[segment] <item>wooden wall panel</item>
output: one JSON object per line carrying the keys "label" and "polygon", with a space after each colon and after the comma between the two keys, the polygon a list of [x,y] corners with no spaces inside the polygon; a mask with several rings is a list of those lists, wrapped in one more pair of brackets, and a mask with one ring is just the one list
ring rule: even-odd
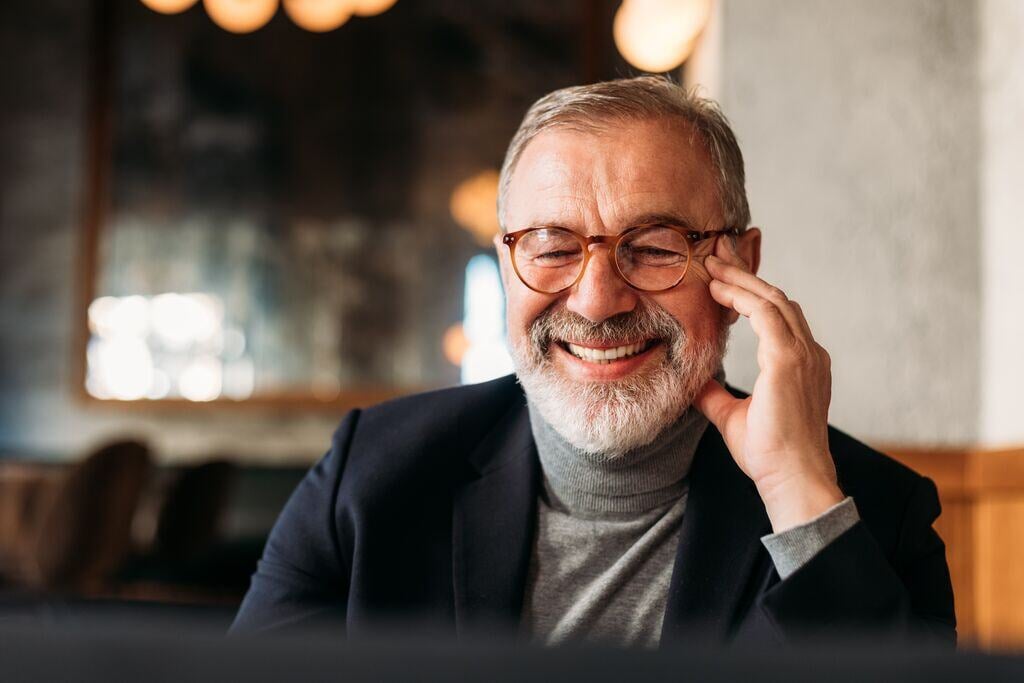
{"label": "wooden wall panel", "polygon": [[936,523],[936,529],[945,542],[954,589],[961,644],[998,649],[1024,649],[1024,449],[990,450],[966,449],[961,450],[888,448],[881,449],[936,482],[944,511]]}
{"label": "wooden wall panel", "polygon": [[1011,497],[995,497],[978,501],[975,513],[975,564],[977,568],[975,580],[975,596],[979,644],[991,647],[1018,649],[1024,647],[1024,494]]}

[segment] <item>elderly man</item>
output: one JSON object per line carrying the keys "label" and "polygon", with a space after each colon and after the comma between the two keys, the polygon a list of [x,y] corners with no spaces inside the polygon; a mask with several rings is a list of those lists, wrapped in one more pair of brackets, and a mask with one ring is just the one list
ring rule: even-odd
{"label": "elderly man", "polygon": [[[496,240],[507,298],[508,334],[517,376],[403,399],[347,415],[335,435],[332,448],[297,489],[273,530],[233,629],[259,631],[335,618],[356,634],[388,618],[430,623],[462,635],[502,625],[544,644],[581,640],[651,647],[676,634],[720,641],[779,641],[810,633],[924,634],[955,641],[952,591],[942,542],[930,526],[940,511],[933,483],[826,425],[830,392],[829,356],[815,341],[798,304],[758,277],[761,233],[750,225],[741,152],[727,122],[714,105],[661,78],[645,77],[558,90],[533,104],[511,143],[502,171],[498,209],[504,232]],[[746,316],[758,338],[758,377],[750,396],[724,388],[721,366],[729,325]]]}

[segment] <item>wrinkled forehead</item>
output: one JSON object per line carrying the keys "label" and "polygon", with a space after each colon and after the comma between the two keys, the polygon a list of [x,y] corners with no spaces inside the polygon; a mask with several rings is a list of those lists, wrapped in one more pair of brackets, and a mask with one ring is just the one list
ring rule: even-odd
{"label": "wrinkled forehead", "polygon": [[591,234],[611,234],[630,227],[646,216],[676,216],[698,229],[718,228],[722,222],[715,172],[704,145],[685,124],[654,120],[615,123],[594,131],[553,128],[540,134],[526,146],[511,177],[505,206],[504,225],[509,231],[542,225],[560,225]]}

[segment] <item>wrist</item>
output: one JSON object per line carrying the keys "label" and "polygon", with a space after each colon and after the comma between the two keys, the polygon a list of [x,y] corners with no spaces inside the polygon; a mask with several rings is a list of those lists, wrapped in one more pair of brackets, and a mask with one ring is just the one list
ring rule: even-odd
{"label": "wrist", "polygon": [[845,495],[834,480],[822,475],[815,476],[799,474],[771,483],[758,483],[757,488],[773,528],[773,532],[778,533],[810,522],[843,500]]}

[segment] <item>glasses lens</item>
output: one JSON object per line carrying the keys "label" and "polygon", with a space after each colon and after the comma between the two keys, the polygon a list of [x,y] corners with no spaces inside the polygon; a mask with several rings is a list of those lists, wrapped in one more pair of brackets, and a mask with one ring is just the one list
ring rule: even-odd
{"label": "glasses lens", "polygon": [[686,238],[678,232],[669,228],[653,226],[631,232],[620,242],[615,255],[617,266],[626,280],[637,288],[650,291],[668,289],[679,283],[685,275],[690,259],[690,252]]}
{"label": "glasses lens", "polygon": [[553,293],[569,287],[576,280],[584,261],[583,246],[577,237],[569,231],[557,228],[545,228],[528,232],[517,243],[515,253],[515,265],[520,276],[527,285],[543,292]]}

